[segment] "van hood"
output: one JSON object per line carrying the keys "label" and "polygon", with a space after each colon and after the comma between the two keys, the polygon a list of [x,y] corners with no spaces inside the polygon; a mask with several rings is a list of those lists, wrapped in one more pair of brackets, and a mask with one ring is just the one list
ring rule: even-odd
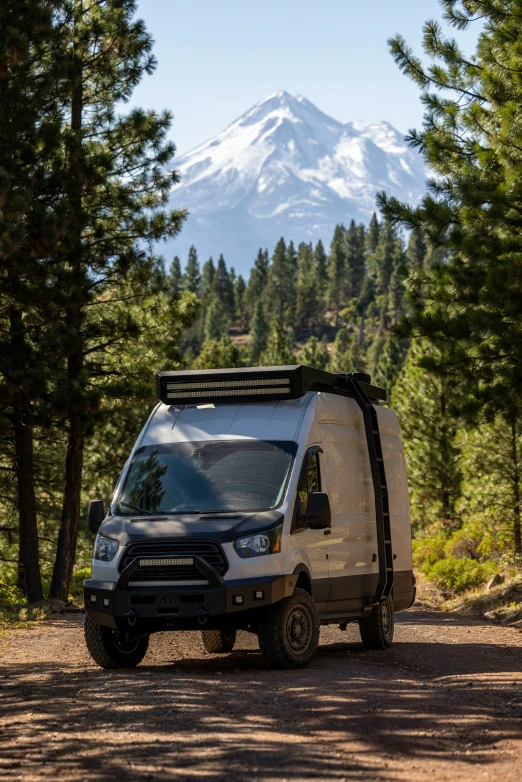
{"label": "van hood", "polygon": [[236,538],[268,530],[281,525],[284,520],[284,513],[274,511],[240,513],[204,514],[183,514],[160,517],[144,516],[127,517],[114,515],[106,518],[99,529],[100,534],[116,539],[121,545],[144,540],[181,538],[192,539],[212,539],[223,543],[233,542]]}

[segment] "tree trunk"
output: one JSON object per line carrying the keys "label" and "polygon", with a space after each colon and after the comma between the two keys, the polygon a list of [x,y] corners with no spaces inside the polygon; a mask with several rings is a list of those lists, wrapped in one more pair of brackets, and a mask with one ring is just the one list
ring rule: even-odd
{"label": "tree trunk", "polygon": [[31,426],[23,420],[22,416],[17,416],[14,421],[19,517],[19,561],[18,584],[26,594],[29,603],[43,600],[43,595],[39,558],[36,504],[34,486],[33,432]]}
{"label": "tree trunk", "polygon": [[65,482],[63,503],[57,549],[51,585],[51,597],[56,599],[67,600],[70,584],[72,579],[80,518],[80,506],[84,443],[85,439],[83,422],[76,416],[70,421],[65,470]]}
{"label": "tree trunk", "polygon": [[[13,419],[13,427],[15,446],[15,465],[17,481],[19,528],[18,585],[27,596],[29,603],[43,600],[43,596],[39,558],[37,518],[34,479],[33,429],[27,417],[28,400],[24,396],[24,390],[18,387],[12,395]],[[18,369],[24,370],[26,363],[30,359],[24,333],[24,324],[21,311],[13,305],[10,310],[10,339],[12,354],[18,363]]]}
{"label": "tree trunk", "polygon": [[517,434],[516,427],[516,418],[511,421],[512,459],[513,465],[512,480],[514,507],[513,506],[514,519],[514,555],[519,557],[522,553],[521,530],[520,507],[520,473],[518,459]]}
{"label": "tree trunk", "polygon": [[[82,201],[83,189],[83,150],[82,127],[83,97],[83,66],[79,44],[74,42],[74,63],[71,99],[71,141],[69,154],[68,197],[71,220],[71,239],[68,263],[72,270],[69,301],[65,311],[67,338],[68,441],[67,446],[63,503],[57,549],[51,585],[51,598],[66,600],[72,578],[80,519],[80,508],[83,456],[85,440],[85,417],[82,405],[84,390],[82,379],[84,352],[82,329],[84,316],[83,301],[83,246],[82,235],[84,218]],[[80,20],[83,12],[81,0],[76,0],[75,5],[76,22]]]}

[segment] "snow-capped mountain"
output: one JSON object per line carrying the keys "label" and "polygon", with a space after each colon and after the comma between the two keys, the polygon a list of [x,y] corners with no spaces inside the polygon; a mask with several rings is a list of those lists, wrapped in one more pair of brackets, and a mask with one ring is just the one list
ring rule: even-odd
{"label": "snow-capped mountain", "polygon": [[302,96],[294,97],[282,90],[258,103],[216,137],[177,159],[176,165],[182,181],[172,191],[171,206],[188,208],[190,215],[172,249],[184,260],[190,244],[195,244],[202,260],[223,253],[227,261],[242,273],[248,271],[260,246],[272,249],[281,236],[298,242],[322,239],[328,246],[336,223],[343,222],[346,226],[351,219],[368,222],[375,208],[375,193],[383,190],[409,201],[416,201],[424,191],[425,170],[421,156],[406,145],[400,133],[387,123],[340,122],[326,115]]}

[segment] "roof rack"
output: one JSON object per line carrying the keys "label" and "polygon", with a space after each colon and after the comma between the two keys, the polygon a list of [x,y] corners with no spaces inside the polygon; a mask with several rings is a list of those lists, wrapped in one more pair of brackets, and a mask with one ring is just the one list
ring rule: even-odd
{"label": "roof rack", "polygon": [[[157,396],[164,404],[177,405],[231,401],[240,402],[254,402],[298,399],[311,390],[354,396],[346,380],[347,374],[336,374],[300,365],[291,366],[161,372],[157,372]],[[372,402],[386,401],[387,397],[386,391],[369,383],[370,377],[361,373],[354,373],[361,388]]]}
{"label": "roof rack", "polygon": [[373,600],[373,605],[385,600],[391,595],[394,580],[391,529],[387,485],[381,440],[377,415],[374,405],[387,400],[386,390],[371,385],[370,376],[363,373],[332,373],[300,365],[293,366],[162,372],[157,373],[157,397],[166,404],[177,405],[231,401],[242,402],[253,402],[298,399],[310,391],[320,391],[347,396],[354,399],[362,412],[368,449],[374,491],[379,571],[378,585]]}

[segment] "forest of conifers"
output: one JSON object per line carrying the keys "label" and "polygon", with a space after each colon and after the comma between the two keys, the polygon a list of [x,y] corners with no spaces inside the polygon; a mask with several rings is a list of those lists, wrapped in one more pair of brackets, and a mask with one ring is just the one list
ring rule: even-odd
{"label": "forest of conifers", "polygon": [[522,12],[521,0],[441,0],[445,19],[459,31],[481,17],[476,54],[469,59],[435,21],[425,24],[423,62],[399,35],[389,45],[399,67],[418,85],[425,108],[424,126],[408,136],[432,170],[424,199],[416,207],[379,195],[378,212],[367,226],[348,221],[322,244],[310,245],[300,237],[283,237],[271,253],[261,247],[247,279],[236,275],[216,246],[214,259],[199,258],[194,247],[187,258],[162,259],[157,243],[182,231],[186,213],[168,209],[169,190],[177,180],[169,114],[122,107],[144,75],[154,72],[153,40],[135,16],[135,0],[3,0],[0,17],[0,588],[4,596],[36,602],[47,596],[64,600],[74,593],[89,564],[92,540],[86,529],[86,505],[91,498],[107,499],[154,401],[155,370],[301,363],[337,371],[364,370],[389,391],[390,403],[400,416],[408,462],[416,565],[445,590],[460,591],[480,585],[498,570],[516,571],[522,553],[520,523],[522,424],[522,61],[518,43]]}

